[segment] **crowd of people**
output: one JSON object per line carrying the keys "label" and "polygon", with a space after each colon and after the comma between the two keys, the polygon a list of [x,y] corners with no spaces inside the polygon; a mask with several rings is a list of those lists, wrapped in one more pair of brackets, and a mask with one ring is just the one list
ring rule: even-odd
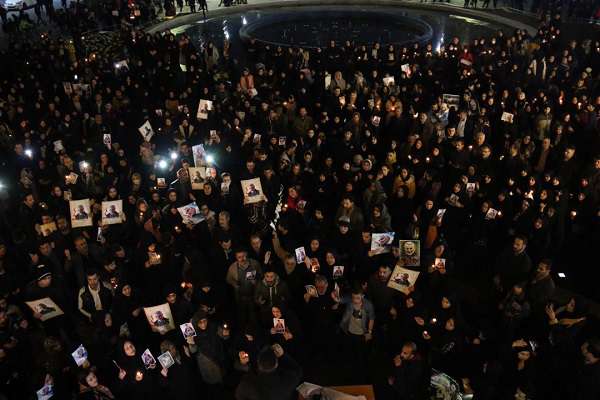
{"label": "crowd of people", "polygon": [[121,33],[129,57],[122,61],[81,53],[76,42],[44,34],[38,41],[12,39],[0,69],[0,399],[289,399],[302,379],[340,384],[374,384],[378,399],[427,399],[442,377],[476,399],[600,399],[600,339],[584,297],[559,288],[577,261],[587,259],[586,273],[594,277],[593,249],[598,245],[600,210],[600,41],[563,42],[560,16],[543,21],[533,36],[522,30],[502,31],[465,43],[455,36],[448,43],[404,46],[332,42],[324,49],[281,48],[249,41],[233,55],[232,43],[196,43],[184,34],[149,33],[126,26]]}

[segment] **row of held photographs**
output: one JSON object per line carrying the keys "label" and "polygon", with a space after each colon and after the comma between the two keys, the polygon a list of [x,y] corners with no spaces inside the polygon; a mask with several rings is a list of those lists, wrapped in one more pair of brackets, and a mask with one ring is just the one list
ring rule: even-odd
{"label": "row of held photographs", "polygon": [[[88,227],[93,226],[92,200],[88,199],[81,199],[79,200],[69,200],[69,205],[71,225],[74,228]],[[106,225],[119,224],[126,221],[126,215],[123,211],[123,200],[114,200],[101,202],[101,225]],[[244,195],[244,204],[252,204],[267,200],[263,193],[259,177],[252,179],[241,181],[242,188]],[[181,216],[183,224],[190,224],[195,225],[205,220],[196,202],[192,202],[177,209]],[[55,221],[50,223],[39,225],[38,229],[40,234],[45,237],[51,235],[57,228]],[[192,176],[192,187],[195,178]]]}

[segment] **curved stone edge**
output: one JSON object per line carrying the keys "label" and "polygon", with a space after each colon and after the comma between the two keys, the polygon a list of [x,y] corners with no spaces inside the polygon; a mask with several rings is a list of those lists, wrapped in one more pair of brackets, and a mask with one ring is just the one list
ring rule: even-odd
{"label": "curved stone edge", "polygon": [[[362,13],[371,14],[379,19],[386,18],[393,22],[399,22],[412,23],[420,32],[416,38],[400,43],[396,42],[392,44],[401,46],[408,45],[415,43],[424,44],[432,38],[433,34],[433,30],[432,25],[417,17],[402,15],[396,15],[382,11],[375,8],[364,8],[360,10]],[[303,14],[287,14],[286,18],[282,21],[275,15],[270,15],[267,19],[261,18],[242,26],[238,33],[242,41],[247,42],[251,39],[253,30],[262,28],[262,27],[271,25],[274,21],[280,23],[303,19]],[[266,44],[273,46],[282,46],[287,47],[291,45],[257,38],[257,41]],[[304,45],[300,47],[314,49],[318,46]],[[343,7],[329,4],[330,7],[337,7],[339,10],[343,10]],[[318,8],[320,6],[312,6],[308,5],[304,7],[308,7]]]}
{"label": "curved stone edge", "polygon": [[[332,5],[357,5],[372,6],[376,5],[385,6],[399,6],[406,8],[441,12],[474,18],[500,25],[513,30],[518,29],[526,30],[532,36],[536,34],[537,27],[495,14],[492,10],[486,11],[439,3],[433,4],[410,1],[394,0],[283,0],[267,0],[256,4],[248,4],[219,8],[211,10],[207,13],[207,20],[214,18],[237,14],[254,10],[269,9],[275,9],[281,7],[298,7]],[[183,25],[196,23],[204,19],[201,13],[181,15],[158,23],[145,29],[146,32],[152,34],[175,28]]]}

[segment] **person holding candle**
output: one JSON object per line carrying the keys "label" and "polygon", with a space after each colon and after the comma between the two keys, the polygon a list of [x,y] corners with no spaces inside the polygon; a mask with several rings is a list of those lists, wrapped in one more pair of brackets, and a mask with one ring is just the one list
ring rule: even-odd
{"label": "person holding candle", "polygon": [[146,370],[141,357],[132,341],[126,340],[121,342],[119,346],[120,356],[115,364],[117,371],[117,392],[120,397],[127,398],[134,400],[158,400],[158,390],[156,379],[156,371],[151,369]]}
{"label": "person holding candle", "polygon": [[157,365],[157,369],[160,368],[159,381],[160,386],[166,390],[167,398],[172,399],[198,399],[200,394],[198,382],[194,375],[193,361],[190,355],[184,351],[182,353],[175,344],[169,340],[163,340],[160,345],[160,353],[169,352],[175,363],[167,369]]}
{"label": "person holding candle", "polygon": [[225,374],[225,349],[223,343],[223,338],[219,333],[218,325],[215,322],[209,321],[207,313],[201,310],[196,313],[192,319],[192,323],[196,331],[196,335],[186,338],[188,352],[195,357],[198,369],[202,377],[204,384],[203,390],[206,394],[208,399],[215,400],[222,398],[223,387],[222,387]]}
{"label": "person holding candle", "polygon": [[291,397],[300,381],[302,374],[302,368],[295,360],[286,353],[280,345],[276,344],[270,347],[268,346],[263,348],[258,355],[257,366],[257,371],[251,371],[244,376],[235,391],[235,400],[276,400],[287,399]]}

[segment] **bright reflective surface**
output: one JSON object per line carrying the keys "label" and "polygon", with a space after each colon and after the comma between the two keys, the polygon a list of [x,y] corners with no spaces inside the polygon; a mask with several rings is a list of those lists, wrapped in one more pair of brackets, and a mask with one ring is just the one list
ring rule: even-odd
{"label": "bright reflective surface", "polygon": [[[200,16],[198,22],[181,26],[170,31],[176,34],[187,33],[197,45],[209,41],[220,43],[226,38],[231,41],[234,55],[240,47],[240,28],[259,27],[251,31],[251,35],[265,42],[280,43],[294,46],[323,47],[332,39],[341,42],[347,40],[351,40],[357,43],[399,43],[416,39],[430,29],[426,42],[431,42],[436,48],[458,35],[464,43],[483,36],[488,36],[499,27],[490,22],[449,14],[443,11],[417,10],[398,7],[377,7],[376,11],[386,17],[380,18],[371,16],[364,18],[366,9],[362,6],[334,6],[308,7],[285,7],[250,11],[237,14],[213,18],[203,21]],[[405,23],[409,20],[414,20],[421,24]],[[396,22],[392,17],[398,17]]]}

